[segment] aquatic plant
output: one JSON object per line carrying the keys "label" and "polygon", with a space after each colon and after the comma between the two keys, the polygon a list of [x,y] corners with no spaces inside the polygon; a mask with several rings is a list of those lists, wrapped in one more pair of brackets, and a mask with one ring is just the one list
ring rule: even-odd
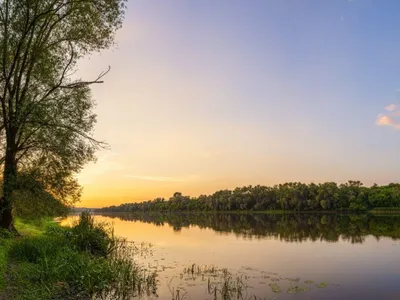
{"label": "aquatic plant", "polygon": [[315,282],[311,280],[307,280],[303,282],[306,284],[312,284]]}
{"label": "aquatic plant", "polygon": [[172,296],[172,300],[183,300],[185,299],[187,295],[187,291],[184,288],[180,287],[174,288],[176,287],[171,287],[171,284],[174,278],[173,276],[167,285],[170,292]]}
{"label": "aquatic plant", "polygon": [[270,283],[269,285],[271,288],[272,292],[277,293],[281,293],[281,289],[279,285],[276,283]]}
{"label": "aquatic plant", "polygon": [[308,288],[305,288],[297,286],[293,286],[287,289],[287,293],[292,294],[300,293],[305,292],[309,290]]}
{"label": "aquatic plant", "polygon": [[218,282],[211,282],[210,277],[208,280],[208,293],[213,296],[213,299],[216,300],[220,297],[220,298],[225,300],[232,299],[243,299],[247,295],[243,294],[247,291],[247,285],[244,279],[244,276],[232,276],[232,273],[226,272]]}
{"label": "aquatic plant", "polygon": [[326,288],[328,285],[328,283],[324,282],[322,282],[316,285],[318,288]]}

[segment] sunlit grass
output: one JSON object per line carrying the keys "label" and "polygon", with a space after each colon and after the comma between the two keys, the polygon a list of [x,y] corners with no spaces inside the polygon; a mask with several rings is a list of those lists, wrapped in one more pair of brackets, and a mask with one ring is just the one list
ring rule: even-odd
{"label": "sunlit grass", "polygon": [[42,235],[45,231],[47,227],[56,225],[57,223],[51,219],[48,218],[32,220],[24,220],[19,218],[15,218],[14,222],[14,226],[15,226],[19,234],[23,235],[24,236],[35,236]]}
{"label": "sunlit grass", "polygon": [[[116,238],[112,233],[112,229],[104,224],[97,224],[91,215],[83,214],[77,224],[71,228],[63,228],[56,223],[46,220],[35,222],[25,222],[18,219],[15,224],[22,237],[6,239],[0,238],[1,245],[8,245],[0,249],[0,265],[1,277],[0,286],[7,286],[12,292],[12,299],[90,299],[94,298],[109,299],[128,299],[145,294],[156,294],[157,286],[157,277],[155,273],[149,272],[136,264],[134,258],[137,248],[125,240]],[[11,297],[7,294],[7,299]]]}

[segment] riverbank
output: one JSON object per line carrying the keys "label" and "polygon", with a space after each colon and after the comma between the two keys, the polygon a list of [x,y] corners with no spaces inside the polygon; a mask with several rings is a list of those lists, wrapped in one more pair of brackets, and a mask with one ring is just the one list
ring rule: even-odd
{"label": "riverbank", "polygon": [[62,227],[56,222],[49,220],[30,222],[18,220],[14,223],[22,237],[15,237],[6,231],[0,231],[0,299],[90,299],[94,297],[107,297],[116,298],[120,295],[133,296],[143,293],[154,293],[156,288],[156,277],[137,266],[134,261],[134,250],[127,241],[115,238],[111,227],[104,224],[95,223],[91,215],[83,213],[80,217],[78,222],[72,227]]}

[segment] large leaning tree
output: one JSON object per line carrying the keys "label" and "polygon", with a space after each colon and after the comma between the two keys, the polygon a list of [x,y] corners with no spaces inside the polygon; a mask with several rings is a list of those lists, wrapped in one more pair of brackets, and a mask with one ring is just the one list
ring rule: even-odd
{"label": "large leaning tree", "polygon": [[87,80],[79,79],[75,74],[78,61],[85,56],[109,47],[113,45],[115,32],[122,24],[127,0],[0,0],[0,144],[1,164],[3,168],[3,194],[0,200],[0,227],[13,229],[13,195],[23,185],[39,185],[42,189],[64,201],[74,201],[80,194],[79,186],[74,176],[89,161],[94,160],[94,152],[102,144],[92,137],[96,117],[93,111],[94,104],[90,89],[91,84],[100,83],[106,72],[101,73],[98,77]]}

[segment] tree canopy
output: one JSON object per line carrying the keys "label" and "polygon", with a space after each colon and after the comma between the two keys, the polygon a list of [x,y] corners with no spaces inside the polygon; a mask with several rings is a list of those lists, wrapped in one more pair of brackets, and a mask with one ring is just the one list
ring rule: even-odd
{"label": "tree canopy", "polygon": [[381,186],[364,187],[360,181],[351,181],[339,185],[333,181],[320,184],[293,182],[271,186],[249,186],[239,187],[232,190],[221,190],[209,195],[201,195],[197,197],[191,197],[176,193],[169,199],[160,198],[139,203],[128,203],[117,206],[112,206],[99,209],[99,211],[133,212],[138,211],[252,211],[275,210],[308,211],[323,211],[338,210],[361,211],[380,207],[400,208],[400,184],[392,184]]}
{"label": "tree canopy", "polygon": [[39,183],[47,192],[63,201],[76,201],[80,194],[79,186],[74,176],[89,161],[94,160],[94,151],[103,144],[93,138],[93,129],[96,122],[96,116],[93,110],[95,104],[91,94],[90,85],[102,82],[102,78],[109,69],[102,73],[96,78],[88,80],[77,78],[76,73],[79,60],[92,53],[108,48],[113,45],[116,30],[121,27],[126,7],[126,0],[0,0],[0,137],[3,172],[3,197],[1,203],[1,227],[9,227],[12,223],[12,195],[20,187],[18,175],[23,173]]}

